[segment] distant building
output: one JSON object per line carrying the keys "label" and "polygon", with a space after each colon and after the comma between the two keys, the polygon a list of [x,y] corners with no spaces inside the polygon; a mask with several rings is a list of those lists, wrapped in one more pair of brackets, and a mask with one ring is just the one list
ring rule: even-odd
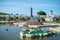
{"label": "distant building", "polygon": [[5,17],[6,21],[10,19],[10,18],[17,19],[14,17],[18,17],[20,20],[20,15],[0,15],[0,19],[1,18]]}
{"label": "distant building", "polygon": [[50,12],[45,19],[45,21],[53,22],[56,21],[57,17],[55,15],[54,16],[52,11],[51,10]]}

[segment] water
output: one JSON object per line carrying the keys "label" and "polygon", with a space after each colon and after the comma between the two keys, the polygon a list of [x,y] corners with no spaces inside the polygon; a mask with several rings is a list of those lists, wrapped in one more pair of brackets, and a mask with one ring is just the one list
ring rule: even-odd
{"label": "water", "polygon": [[[60,33],[57,33],[57,35],[50,36],[48,37],[40,37],[28,38],[24,38],[20,37],[20,33],[21,27],[12,25],[11,26],[5,25],[1,24],[3,25],[0,25],[0,40],[60,40]],[[8,29],[8,30],[7,31],[7,29]]]}

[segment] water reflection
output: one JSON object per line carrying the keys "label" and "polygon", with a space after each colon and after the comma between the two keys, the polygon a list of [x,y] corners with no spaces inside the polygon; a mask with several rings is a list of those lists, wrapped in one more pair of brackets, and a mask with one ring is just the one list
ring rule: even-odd
{"label": "water reflection", "polygon": [[[5,24],[4,25],[0,25],[0,40],[59,40],[60,39],[60,33],[57,33],[57,35],[54,35],[53,36],[52,35],[47,37],[34,37],[34,38],[26,38],[26,37],[24,37],[22,38],[22,37],[20,37],[20,30],[21,30],[21,27],[12,25],[11,26],[5,25]],[[6,28],[8,28],[6,29]],[[7,29],[9,29],[7,30]]]}
{"label": "water reflection", "polygon": [[51,36],[40,37],[31,37],[33,38],[25,37],[21,37],[20,35],[20,39],[23,40],[46,40],[51,37],[56,37],[56,35],[53,35]]}

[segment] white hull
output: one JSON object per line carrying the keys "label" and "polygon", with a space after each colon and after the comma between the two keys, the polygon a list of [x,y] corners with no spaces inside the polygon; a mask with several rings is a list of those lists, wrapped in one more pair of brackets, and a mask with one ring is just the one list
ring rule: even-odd
{"label": "white hull", "polygon": [[27,22],[16,22],[18,23],[12,23],[16,26],[22,26]]}

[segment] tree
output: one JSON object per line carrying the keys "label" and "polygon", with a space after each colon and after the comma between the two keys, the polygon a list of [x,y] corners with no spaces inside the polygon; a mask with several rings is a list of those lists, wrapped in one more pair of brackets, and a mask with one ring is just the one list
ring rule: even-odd
{"label": "tree", "polygon": [[8,21],[13,21],[14,19],[12,16],[11,18],[9,14],[9,18]]}
{"label": "tree", "polygon": [[44,11],[40,11],[36,13],[39,15],[46,15],[46,13]]}
{"label": "tree", "polygon": [[6,19],[6,17],[3,17],[4,22]]}
{"label": "tree", "polygon": [[40,22],[44,22],[46,20],[43,18],[39,18],[38,21]]}
{"label": "tree", "polygon": [[6,17],[0,17],[0,22],[1,20],[4,21],[6,20]]}
{"label": "tree", "polygon": [[28,17],[28,20],[30,20],[30,17]]}
{"label": "tree", "polygon": [[57,18],[57,22],[60,23],[60,18]]}
{"label": "tree", "polygon": [[0,15],[10,15],[8,13],[0,12]]}
{"label": "tree", "polygon": [[0,17],[0,19],[3,19],[3,17]]}
{"label": "tree", "polygon": [[18,15],[20,14],[15,14]]}
{"label": "tree", "polygon": [[18,19],[20,18],[16,17],[14,18]]}

